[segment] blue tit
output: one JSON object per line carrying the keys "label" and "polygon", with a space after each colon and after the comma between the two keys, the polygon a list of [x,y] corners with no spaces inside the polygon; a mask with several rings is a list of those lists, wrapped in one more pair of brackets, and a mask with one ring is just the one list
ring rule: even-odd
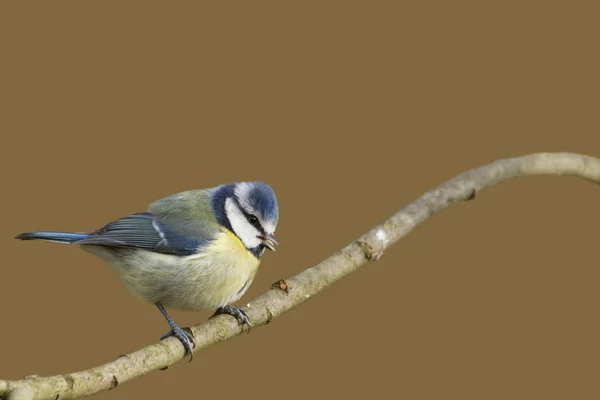
{"label": "blue tit", "polygon": [[15,238],[25,240],[42,240],[81,245],[84,249],[102,258],[118,271],[126,286],[133,294],[155,304],[169,323],[171,330],[160,339],[173,335],[181,341],[187,354],[192,358],[193,336],[173,322],[164,307],[192,311],[216,309],[214,316],[222,313],[233,315],[240,325],[251,325],[247,314],[241,309],[230,305],[243,295],[253,281],[265,249],[274,250],[277,243],[274,234],[278,221],[278,203],[273,189],[263,182],[242,182],[223,185],[214,188],[188,191],[172,195],[152,203],[146,212],[134,214],[110,223],[100,229],[87,233],[41,232],[22,233]]}

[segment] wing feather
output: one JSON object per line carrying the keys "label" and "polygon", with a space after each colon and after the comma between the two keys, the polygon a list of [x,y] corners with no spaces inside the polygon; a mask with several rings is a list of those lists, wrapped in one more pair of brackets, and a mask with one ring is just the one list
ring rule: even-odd
{"label": "wing feather", "polygon": [[146,212],[144,213],[134,214],[110,223],[100,229],[90,233],[90,237],[74,242],[77,244],[89,244],[113,247],[132,248],[140,248],[160,253],[178,255],[189,255],[194,254],[201,245],[206,244],[209,240],[208,238],[188,236],[177,232],[158,220],[153,214]]}

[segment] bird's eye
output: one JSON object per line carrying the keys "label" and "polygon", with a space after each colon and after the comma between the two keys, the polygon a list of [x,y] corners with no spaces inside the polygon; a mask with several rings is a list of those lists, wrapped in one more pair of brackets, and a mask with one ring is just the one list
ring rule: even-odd
{"label": "bird's eye", "polygon": [[252,215],[251,215],[249,216],[248,217],[248,221],[253,225],[257,225],[258,223],[258,218],[256,216]]}

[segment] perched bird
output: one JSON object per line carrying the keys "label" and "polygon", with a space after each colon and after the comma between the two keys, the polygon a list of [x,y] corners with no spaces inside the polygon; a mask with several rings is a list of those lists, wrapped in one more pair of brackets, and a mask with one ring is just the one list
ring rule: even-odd
{"label": "perched bird", "polygon": [[156,305],[168,322],[172,329],[160,339],[173,335],[178,338],[192,359],[193,336],[173,322],[164,307],[194,311],[217,308],[214,316],[225,313],[234,316],[240,325],[247,324],[250,330],[248,315],[241,309],[230,305],[244,294],[253,280],[265,249],[274,250],[277,243],[273,235],[278,222],[278,203],[274,192],[270,186],[261,182],[242,182],[223,185],[214,188],[188,191],[172,195],[152,203],[146,212],[131,215],[108,224],[102,228],[88,233],[34,232],[20,234],[15,238],[25,240],[42,240],[81,245],[85,249],[105,260],[118,271],[128,289],[134,294]]}

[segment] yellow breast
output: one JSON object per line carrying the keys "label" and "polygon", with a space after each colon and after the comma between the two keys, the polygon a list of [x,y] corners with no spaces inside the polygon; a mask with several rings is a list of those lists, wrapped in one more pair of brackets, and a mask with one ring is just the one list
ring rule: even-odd
{"label": "yellow breast", "polygon": [[191,286],[195,286],[193,302],[202,303],[203,308],[213,308],[229,304],[240,298],[248,288],[256,275],[260,260],[250,253],[236,235],[226,229],[222,229],[222,233],[198,254],[186,257],[189,271],[194,271],[190,274]]}

